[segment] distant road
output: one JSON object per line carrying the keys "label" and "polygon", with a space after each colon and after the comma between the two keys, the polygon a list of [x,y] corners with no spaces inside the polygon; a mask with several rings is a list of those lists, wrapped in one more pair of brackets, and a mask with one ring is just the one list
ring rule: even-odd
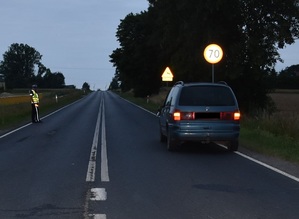
{"label": "distant road", "polygon": [[182,151],[174,153],[167,152],[166,145],[159,142],[159,130],[157,117],[126,101],[111,92],[98,91],[91,94],[79,101],[43,119],[42,124],[31,124],[0,139],[0,218],[53,218],[146,219],[187,219],[192,218],[241,219],[264,219],[299,218],[299,182],[291,179],[253,162],[235,153],[231,153],[216,145],[187,144]]}

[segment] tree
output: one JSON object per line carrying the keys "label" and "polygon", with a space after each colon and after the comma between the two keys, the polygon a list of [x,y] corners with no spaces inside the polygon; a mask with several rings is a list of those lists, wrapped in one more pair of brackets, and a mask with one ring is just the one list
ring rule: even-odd
{"label": "tree", "polygon": [[35,76],[34,72],[36,67],[40,62],[42,57],[38,51],[31,47],[26,44],[18,44],[16,43],[11,45],[8,51],[4,53],[3,57],[3,61],[1,61],[1,72],[5,75],[7,88],[22,88],[30,86],[34,82]]}
{"label": "tree", "polygon": [[281,71],[280,71],[278,76],[277,77],[277,88],[284,89],[299,89],[299,64],[297,65],[293,65],[284,69]]}
{"label": "tree", "polygon": [[116,77],[114,77],[111,82],[109,88],[109,90],[115,90],[119,89],[119,85],[118,81]]}
{"label": "tree", "polygon": [[139,15],[131,14],[127,15],[124,20],[123,19],[118,27],[116,35],[121,46],[121,48],[114,50],[110,57],[112,62],[116,68],[115,78],[119,79],[122,90],[126,91],[133,88],[136,96],[145,96],[158,91],[160,84],[159,77],[156,67],[158,66],[152,63],[156,63],[156,54],[155,47],[153,47],[148,43],[144,43],[150,40],[146,38],[152,34],[147,31],[152,31],[152,28],[147,27],[147,25],[151,25],[147,16],[147,13],[143,12]]}
{"label": "tree", "polygon": [[[116,73],[121,83],[121,87],[127,90],[132,88],[141,96],[145,96],[150,91],[155,91],[161,80],[160,75],[167,65],[173,70],[175,80],[194,81],[211,81],[211,65],[205,61],[202,54],[205,47],[211,43],[218,43],[223,49],[225,54],[221,62],[215,66],[215,80],[225,80],[233,87],[243,111],[254,111],[258,108],[265,108],[268,103],[267,93],[271,87],[268,80],[273,73],[276,61],[281,61],[278,51],[279,48],[283,48],[285,44],[291,44],[299,35],[299,13],[297,1],[291,0],[282,1],[278,0],[267,1],[245,0],[218,0],[214,1],[200,0],[183,1],[179,0],[149,0],[149,10],[136,15],[131,14],[121,21],[117,31],[117,37],[120,43],[120,48],[114,50],[110,58],[116,68]],[[145,78],[144,83],[139,78]]]}
{"label": "tree", "polygon": [[19,44],[15,43],[10,46],[8,51],[3,55],[3,60],[0,64],[0,73],[5,75],[6,85],[8,89],[15,88],[20,88],[31,87],[32,84],[38,84],[39,87],[44,88],[61,88],[65,86],[65,79],[63,73],[59,72],[52,73],[50,69],[46,67],[41,63],[42,55],[32,47],[31,47],[26,44]]}
{"label": "tree", "polygon": [[90,85],[86,82],[84,82],[82,86],[82,90],[86,91],[90,91]]}
{"label": "tree", "polygon": [[65,79],[63,74],[59,72],[52,73],[49,71],[44,75],[43,80],[43,86],[49,88],[63,88],[65,85]]}

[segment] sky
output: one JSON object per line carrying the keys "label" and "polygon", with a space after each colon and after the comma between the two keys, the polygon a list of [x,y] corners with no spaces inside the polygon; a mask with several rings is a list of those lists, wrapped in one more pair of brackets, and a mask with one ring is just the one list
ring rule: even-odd
{"label": "sky", "polygon": [[78,88],[82,88],[83,83],[87,82],[93,90],[101,89],[106,90],[110,84],[115,73],[115,69],[110,61],[109,57],[115,49],[120,46],[115,36],[120,20],[130,13],[138,13],[148,9],[148,0],[0,0],[1,5],[0,10],[0,60],[3,61],[3,55],[13,43],[21,43],[26,44],[32,47],[42,55],[42,63],[53,72],[61,72],[65,77],[65,83],[68,85],[74,85]]}
{"label": "sky", "polygon": [[[0,60],[3,60],[3,55],[13,43],[21,43],[26,44],[34,48],[42,55],[42,63],[53,72],[61,72],[65,77],[65,83],[68,85],[74,85],[78,88],[82,88],[83,83],[87,82],[93,90],[101,89],[106,90],[110,84],[115,73],[115,69],[110,61],[109,55],[120,46],[115,36],[120,20],[130,13],[138,13],[148,9],[148,0],[0,0],[1,4],[0,11]],[[285,63],[277,63],[276,70],[279,71],[291,65],[299,64],[299,41],[279,51]]]}

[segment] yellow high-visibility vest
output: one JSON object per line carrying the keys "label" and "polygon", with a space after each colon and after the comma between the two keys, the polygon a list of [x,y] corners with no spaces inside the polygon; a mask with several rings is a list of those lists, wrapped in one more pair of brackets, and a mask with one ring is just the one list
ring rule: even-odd
{"label": "yellow high-visibility vest", "polygon": [[33,90],[32,91],[32,95],[31,93],[32,97],[32,103],[39,103],[39,98],[37,93]]}

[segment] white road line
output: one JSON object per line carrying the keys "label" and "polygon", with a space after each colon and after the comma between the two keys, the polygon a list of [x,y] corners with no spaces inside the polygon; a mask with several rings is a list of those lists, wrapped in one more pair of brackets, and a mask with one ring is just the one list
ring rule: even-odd
{"label": "white road line", "polygon": [[280,174],[289,178],[298,182],[299,182],[299,178],[296,177],[283,171],[278,169],[274,167],[257,160],[244,154],[239,152],[234,152],[237,154],[241,156],[258,164],[267,168]]}
{"label": "white road line", "polygon": [[101,181],[105,182],[109,182],[108,162],[107,153],[106,136],[105,119],[105,109],[104,102],[103,100],[102,111],[102,124],[101,147]]}
{"label": "white road line", "polygon": [[95,181],[95,177],[96,163],[95,161],[89,161],[88,169],[87,171],[86,182],[93,182]]}
{"label": "white road line", "polygon": [[91,191],[91,196],[90,200],[95,201],[103,201],[107,200],[107,193],[105,188],[92,188]]}
{"label": "white road line", "polygon": [[104,100],[102,99],[100,106],[96,124],[92,147],[91,146],[91,151],[89,163],[87,172],[86,181],[87,182],[93,182],[95,181],[96,171],[96,159],[98,144],[100,125],[101,116],[102,118],[102,123],[101,130],[102,128],[101,137],[101,181],[105,182],[109,182],[110,181],[109,177],[108,166],[107,149],[106,140],[105,116],[105,111]]}
{"label": "white road line", "polygon": [[[272,166],[255,159],[240,152],[236,151],[234,153],[239,155],[240,156],[241,156],[256,163],[269,169],[280,174],[289,178],[298,182],[299,182],[299,178],[296,177],[283,171],[276,168]],[[221,144],[217,144],[217,145],[226,149],[228,148],[226,146]]]}
{"label": "white road line", "polygon": [[106,215],[104,214],[90,214],[89,217],[92,217],[94,219],[106,219]]}
{"label": "white road line", "polygon": [[87,172],[86,181],[87,182],[93,182],[95,181],[96,163],[96,159],[98,142],[100,125],[101,111],[102,106],[102,102],[101,101],[100,105],[97,119],[95,131],[92,145],[91,150],[90,158]]}

